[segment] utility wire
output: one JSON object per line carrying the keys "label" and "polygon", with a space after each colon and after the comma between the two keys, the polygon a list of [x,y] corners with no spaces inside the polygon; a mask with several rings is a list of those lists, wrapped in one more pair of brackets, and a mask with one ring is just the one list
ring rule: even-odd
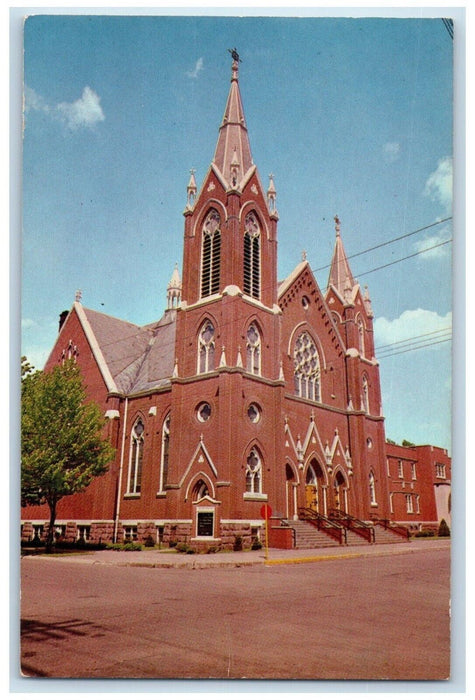
{"label": "utility wire", "polygon": [[[410,232],[381,243],[351,255],[345,257],[348,260],[355,258],[372,251],[381,248],[409,237],[428,229],[446,222],[452,219],[452,217],[447,217],[445,218]],[[331,263],[330,264],[311,270],[315,273],[327,269],[331,267]]]}
{"label": "utility wire", "polygon": [[431,342],[425,343],[404,349],[397,350],[394,352],[390,352],[387,354],[380,355],[377,359],[379,360],[388,358],[397,355],[406,353],[440,344],[445,342],[449,342],[451,339],[450,335],[448,338]]}
{"label": "utility wire", "polygon": [[371,273],[388,267],[395,264],[417,256],[421,254],[450,243],[453,239],[451,238],[432,246],[426,248],[417,252],[404,257],[385,264],[364,272],[355,275],[356,278],[366,275]]}
{"label": "utility wire", "polygon": [[375,350],[379,350],[387,348],[391,348],[396,345],[404,344],[409,342],[413,342],[418,339],[433,335],[439,334],[445,332],[451,332],[451,327],[448,327],[411,337],[406,339],[383,345],[377,346],[376,345]]}

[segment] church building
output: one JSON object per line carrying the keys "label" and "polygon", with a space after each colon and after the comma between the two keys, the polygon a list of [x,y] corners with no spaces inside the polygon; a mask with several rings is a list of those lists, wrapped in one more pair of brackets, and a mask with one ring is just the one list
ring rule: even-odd
{"label": "church building", "polygon": [[[57,532],[66,539],[81,537],[97,542],[152,539],[165,544],[185,541],[197,549],[232,548],[238,539],[246,546],[265,537],[265,514],[272,512],[268,532],[270,546],[296,546],[302,524],[329,541],[348,542],[349,532],[372,541],[403,537],[396,524],[409,500],[396,494],[389,462],[403,459],[397,450],[388,462],[378,362],[375,356],[371,300],[352,275],[343,244],[341,222],[335,216],[335,243],[327,287],[321,290],[305,255],[284,281],[277,280],[278,215],[273,177],[264,185],[253,160],[239,86],[239,57],[233,52],[230,88],[212,162],[199,189],[192,171],[184,214],[183,266],[174,270],[168,287],[167,307],[161,319],[143,327],[83,307],[79,294],[70,311],[61,317],[59,335],[44,369],[48,370],[70,357],[80,365],[89,396],[103,408],[116,457],[106,474],[95,479],[85,492],[64,498],[58,503]],[[22,510],[23,538],[47,526],[48,508],[28,506]],[[429,487],[413,506],[410,521],[438,523]],[[430,501],[430,519],[424,516],[425,499]],[[408,458],[411,465],[422,458]]]}

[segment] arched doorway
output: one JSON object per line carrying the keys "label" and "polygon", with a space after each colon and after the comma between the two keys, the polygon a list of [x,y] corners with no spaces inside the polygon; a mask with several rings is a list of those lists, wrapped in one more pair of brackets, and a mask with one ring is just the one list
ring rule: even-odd
{"label": "arched doorway", "polygon": [[333,485],[333,508],[347,512],[348,512],[348,499],[347,495],[348,489],[346,480],[344,475],[340,469],[334,474]]}
{"label": "arched doorway", "polygon": [[320,466],[316,460],[312,459],[306,471],[305,486],[305,507],[320,513],[326,515],[327,508],[325,488],[324,486],[325,480],[324,474]]}
{"label": "arched doorway", "polygon": [[297,493],[298,479],[291,465],[288,462],[285,467],[286,487],[286,519],[298,519],[297,500]]}

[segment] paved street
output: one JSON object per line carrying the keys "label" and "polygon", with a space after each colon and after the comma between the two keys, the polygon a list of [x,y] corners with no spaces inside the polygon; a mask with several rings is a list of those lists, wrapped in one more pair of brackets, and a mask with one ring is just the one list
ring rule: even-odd
{"label": "paved street", "polygon": [[392,555],[328,559],[307,563],[196,569],[119,566],[89,559],[89,563],[73,558],[25,557],[22,561],[22,672],[28,676],[95,678],[156,678],[379,679],[441,679],[449,677],[449,581],[450,551],[449,544]]}

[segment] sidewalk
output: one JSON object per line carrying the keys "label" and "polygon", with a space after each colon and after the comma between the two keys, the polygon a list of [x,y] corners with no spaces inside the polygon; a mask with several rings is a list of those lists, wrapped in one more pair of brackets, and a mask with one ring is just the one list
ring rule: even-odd
{"label": "sidewalk", "polygon": [[316,549],[295,549],[289,550],[269,549],[267,559],[265,549],[242,552],[221,552],[210,554],[184,554],[171,551],[162,551],[155,549],[133,552],[106,550],[82,554],[68,554],[57,556],[42,555],[43,559],[47,558],[57,562],[67,559],[68,563],[135,567],[201,569],[206,568],[236,568],[246,566],[267,566],[316,562],[332,559],[401,555],[416,552],[450,548],[450,539],[431,540],[421,539],[394,544],[381,544],[353,546],[335,546]]}

